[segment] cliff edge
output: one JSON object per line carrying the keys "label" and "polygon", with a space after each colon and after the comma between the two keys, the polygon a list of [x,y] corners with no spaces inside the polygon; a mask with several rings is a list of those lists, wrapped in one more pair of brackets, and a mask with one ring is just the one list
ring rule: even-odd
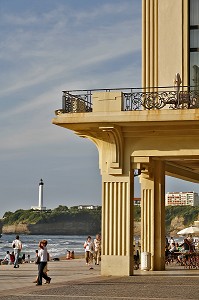
{"label": "cliff edge", "polygon": [[7,234],[22,234],[43,235],[82,235],[95,234],[101,230],[101,224],[96,224],[93,226],[94,224],[90,224],[89,222],[83,221],[75,221],[73,222],[66,221],[62,222],[50,223],[28,224],[24,224],[22,223],[10,225],[4,225],[2,229],[2,233]]}

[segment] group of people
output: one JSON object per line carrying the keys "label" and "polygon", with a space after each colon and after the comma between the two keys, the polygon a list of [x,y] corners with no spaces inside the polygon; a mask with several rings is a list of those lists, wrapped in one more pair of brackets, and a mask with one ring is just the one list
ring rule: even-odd
{"label": "group of people", "polygon": [[[35,251],[36,255],[35,260],[35,262],[38,266],[38,276],[37,276],[35,281],[34,282],[37,286],[42,285],[42,280],[43,278],[47,281],[45,283],[49,284],[51,282],[51,278],[47,275],[48,270],[47,265],[48,260],[49,262],[49,254],[47,250],[47,240],[41,240],[39,243],[39,249]],[[97,234],[94,240],[89,236],[88,235],[87,239],[84,244],[85,255],[86,263],[89,267],[91,269],[93,269],[93,258],[95,261],[95,265],[99,265],[101,258],[101,235]],[[19,265],[21,257],[21,252],[23,247],[22,244],[21,240],[19,239],[19,235],[16,235],[16,238],[13,240],[12,245],[13,250],[11,254],[8,250],[6,253],[6,257],[1,261],[5,261],[7,265],[8,264],[13,264],[15,268],[19,268]],[[30,261],[30,256],[29,259]]]}
{"label": "group of people", "polygon": [[0,262],[2,265],[8,265],[6,264],[10,265],[14,264],[15,258],[14,251],[10,252],[11,251],[6,251],[6,256],[5,254],[4,260],[3,258]]}
{"label": "group of people", "polygon": [[[46,281],[45,283],[49,284],[51,282],[51,278],[47,275],[47,262],[49,259],[49,254],[47,250],[47,240],[43,240],[39,242],[39,248],[36,252],[36,256],[35,263],[37,263],[38,267],[38,275],[35,281],[33,282],[35,282],[37,286],[42,285],[42,279],[43,277]],[[13,264],[15,268],[19,268],[19,260],[22,248],[22,243],[20,239],[19,240],[19,235],[16,235],[15,241],[14,239],[12,243],[13,250],[11,254],[8,250],[5,257],[2,261],[3,265],[5,261],[8,264]],[[25,256],[23,253],[22,260],[24,255],[24,262],[25,260]],[[30,260],[30,255],[29,258]]]}
{"label": "group of people", "polygon": [[90,266],[88,267],[91,269],[93,269],[93,257],[95,261],[95,265],[99,265],[99,263],[101,259],[101,235],[99,234],[97,234],[95,239],[93,241],[90,235],[89,237],[88,235],[87,239],[84,244],[85,254],[86,264]]}
{"label": "group of people", "polygon": [[166,241],[165,250],[167,253],[182,252],[193,252],[195,249],[195,244],[191,234],[189,234],[183,241],[180,245],[177,241],[176,243],[173,237],[172,236],[168,242],[168,240],[166,237]]}
{"label": "group of people", "polygon": [[8,250],[7,249],[6,254],[3,260],[1,260],[1,264],[15,265],[14,266],[14,268],[19,268],[19,263],[30,262],[30,255],[27,256],[27,259],[25,259],[25,255],[24,253],[21,257],[22,243],[20,240],[18,234],[15,239],[12,243],[12,245],[13,251],[11,252]]}
{"label": "group of people", "polygon": [[193,253],[195,250],[195,244],[191,234],[190,234],[185,238],[184,238],[183,242],[179,244],[180,243],[175,242],[174,238],[172,236],[168,242],[168,240],[166,237],[165,250],[165,254],[166,262],[172,259],[173,255],[180,252],[181,253],[177,256],[177,260],[181,263],[183,258],[186,253]]}

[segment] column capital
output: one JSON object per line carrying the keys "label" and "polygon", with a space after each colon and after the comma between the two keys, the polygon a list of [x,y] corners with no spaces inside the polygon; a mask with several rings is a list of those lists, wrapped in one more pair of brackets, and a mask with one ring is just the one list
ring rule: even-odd
{"label": "column capital", "polygon": [[152,157],[147,156],[145,157],[138,156],[136,157],[131,157],[131,165],[133,169],[137,169],[141,171],[141,177],[148,178],[153,178],[153,166],[154,162],[152,158]]}

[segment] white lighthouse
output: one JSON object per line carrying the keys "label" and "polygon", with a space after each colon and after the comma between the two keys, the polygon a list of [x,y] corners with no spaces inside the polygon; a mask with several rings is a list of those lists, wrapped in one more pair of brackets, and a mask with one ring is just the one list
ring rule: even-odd
{"label": "white lighthouse", "polygon": [[31,209],[36,210],[45,211],[46,209],[47,208],[43,206],[43,189],[44,183],[42,179],[41,179],[39,183],[39,201],[38,206],[32,206]]}
{"label": "white lighthouse", "polygon": [[39,206],[42,211],[41,207],[42,209],[43,206],[43,188],[44,184],[42,178],[39,183],[39,201],[38,208]]}

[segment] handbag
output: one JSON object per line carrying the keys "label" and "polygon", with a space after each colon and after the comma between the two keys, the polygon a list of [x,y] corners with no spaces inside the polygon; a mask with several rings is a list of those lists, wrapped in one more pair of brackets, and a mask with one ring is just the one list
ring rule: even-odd
{"label": "handbag", "polygon": [[35,264],[39,264],[40,262],[40,258],[41,257],[37,256],[35,262]]}

